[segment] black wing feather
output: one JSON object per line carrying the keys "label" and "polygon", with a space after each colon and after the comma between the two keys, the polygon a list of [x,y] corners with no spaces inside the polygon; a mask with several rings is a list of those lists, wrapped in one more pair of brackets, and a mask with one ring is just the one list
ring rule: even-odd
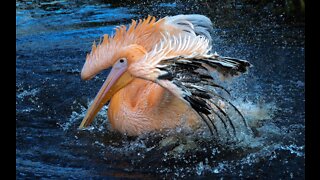
{"label": "black wing feather", "polygon": [[[179,88],[180,88],[183,93],[183,99],[189,103],[192,108],[196,111],[208,127],[211,133],[213,134],[213,129],[219,136],[218,132],[224,131],[216,127],[219,121],[215,121],[215,117],[219,120],[224,128],[226,133],[230,135],[230,128],[235,136],[237,127],[233,124],[236,118],[231,118],[229,115],[230,109],[233,109],[242,121],[241,121],[246,128],[247,124],[241,112],[228,100],[219,93],[220,90],[230,95],[229,91],[216,83],[211,75],[212,71],[215,70],[226,77],[236,76],[246,72],[251,65],[249,62],[240,59],[227,57],[223,57],[216,55],[211,56],[201,57],[185,57],[181,56],[163,60],[159,64],[159,69],[163,72],[158,78],[158,80],[169,80]],[[227,110],[219,106],[219,102],[223,102],[227,107]]]}

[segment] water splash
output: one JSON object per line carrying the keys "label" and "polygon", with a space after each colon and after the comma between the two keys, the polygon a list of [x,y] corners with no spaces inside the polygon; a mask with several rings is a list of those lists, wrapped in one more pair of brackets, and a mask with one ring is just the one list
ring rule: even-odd
{"label": "water splash", "polygon": [[36,97],[36,95],[41,91],[37,88],[30,90],[24,90],[16,95],[17,98],[19,99],[23,99],[23,98],[28,96],[35,97]]}
{"label": "water splash", "polygon": [[[82,120],[85,116],[87,112],[87,108],[86,107],[90,107],[93,102],[93,100],[89,101],[88,101],[86,106],[85,108],[80,102],[79,104],[81,107],[80,112],[74,111],[73,111],[71,115],[65,123],[59,124],[63,131],[69,131],[72,126],[73,129],[71,130],[74,130],[74,128],[79,126]],[[93,121],[91,125],[87,127],[82,129],[83,131],[87,131],[96,132],[94,131],[102,132],[106,130],[106,127],[108,127],[106,124],[108,123],[107,112],[108,106],[103,106],[99,112],[97,114],[94,121]]]}

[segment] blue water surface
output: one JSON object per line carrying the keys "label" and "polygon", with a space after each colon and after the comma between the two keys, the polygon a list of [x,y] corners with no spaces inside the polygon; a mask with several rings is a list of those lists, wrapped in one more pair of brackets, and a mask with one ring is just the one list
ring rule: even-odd
{"label": "blue water surface", "polygon": [[[16,179],[37,178],[70,179],[107,178],[114,179],[123,178],[146,179],[214,178],[289,179],[304,179],[305,155],[305,97],[305,49],[304,20],[293,18],[288,12],[279,10],[280,4],[260,6],[251,2],[197,1],[138,1],[132,2],[91,0],[87,2],[72,1],[39,1],[31,0],[25,1],[17,0],[16,5]],[[78,127],[87,109],[109,72],[105,70],[90,81],[81,81],[80,72],[93,41],[99,42],[103,34],[113,34],[116,26],[130,23],[132,19],[137,19],[152,15],[158,18],[172,15],[197,13],[207,15],[213,22],[213,50],[222,55],[236,57],[249,60],[253,66],[248,73],[225,84],[232,94],[234,103],[243,113],[252,129],[252,136],[243,136],[242,143],[225,146],[195,134],[171,133],[152,133],[136,137],[130,137],[112,131],[106,115],[107,106],[99,113],[91,128],[79,131]]]}

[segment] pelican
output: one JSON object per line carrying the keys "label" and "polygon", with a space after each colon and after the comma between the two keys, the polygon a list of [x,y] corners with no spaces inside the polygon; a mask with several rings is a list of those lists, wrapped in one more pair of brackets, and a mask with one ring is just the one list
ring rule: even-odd
{"label": "pelican", "polygon": [[250,65],[248,61],[235,58],[224,57],[210,51],[212,42],[211,33],[213,29],[211,20],[205,16],[196,14],[169,16],[157,20],[152,15],[142,20],[133,20],[130,25],[117,27],[114,35],[110,36],[104,34],[103,41],[98,44],[93,43],[92,50],[87,56],[81,72],[81,79],[89,80],[105,69],[112,68],[101,88],[93,101],[79,127],[80,129],[89,126],[103,106],[109,102],[107,115],[113,129],[127,135],[134,136],[149,132],[175,128],[179,126],[183,127],[196,128],[203,122],[207,125],[211,133],[220,131],[217,125],[218,120],[222,126],[230,131],[236,130],[233,124],[234,119],[228,116],[228,109],[232,108],[246,125],[244,119],[239,110],[226,98],[216,91],[221,90],[230,94],[225,88],[217,84],[213,78],[212,73],[216,72],[224,77],[236,76],[246,72]]}

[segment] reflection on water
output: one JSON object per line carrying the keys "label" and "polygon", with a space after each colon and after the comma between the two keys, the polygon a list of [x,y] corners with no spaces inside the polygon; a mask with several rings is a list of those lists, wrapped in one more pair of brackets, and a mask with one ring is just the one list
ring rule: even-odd
{"label": "reflection on water", "polygon": [[[86,3],[77,1],[20,1],[16,2],[16,76],[16,175],[18,179],[41,177],[50,178],[97,178],[102,177],[117,178],[157,178],[190,177],[197,178],[240,177],[259,178],[263,177],[276,179],[283,178],[304,178],[304,119],[304,21],[298,18],[293,20],[286,11],[278,11],[281,4],[271,3],[265,6],[246,3],[195,1],[191,2],[173,1],[139,1],[129,3],[124,1],[117,2],[92,0]],[[179,129],[167,132],[146,134],[138,137],[128,137],[113,131],[106,119],[106,106],[98,115],[92,127],[82,130],[77,129],[88,107],[104,80],[108,72],[103,72],[91,81],[85,82],[80,80],[80,73],[86,54],[90,50],[93,40],[99,41],[103,34],[111,34],[117,25],[130,23],[132,18],[136,19],[150,15],[161,16],[188,13],[200,13],[209,16],[214,24],[213,47],[219,54],[247,59],[254,65],[248,74],[225,84],[233,95],[235,104],[242,111],[252,128],[252,135],[244,134],[238,144],[219,144],[201,132],[183,132]]]}

